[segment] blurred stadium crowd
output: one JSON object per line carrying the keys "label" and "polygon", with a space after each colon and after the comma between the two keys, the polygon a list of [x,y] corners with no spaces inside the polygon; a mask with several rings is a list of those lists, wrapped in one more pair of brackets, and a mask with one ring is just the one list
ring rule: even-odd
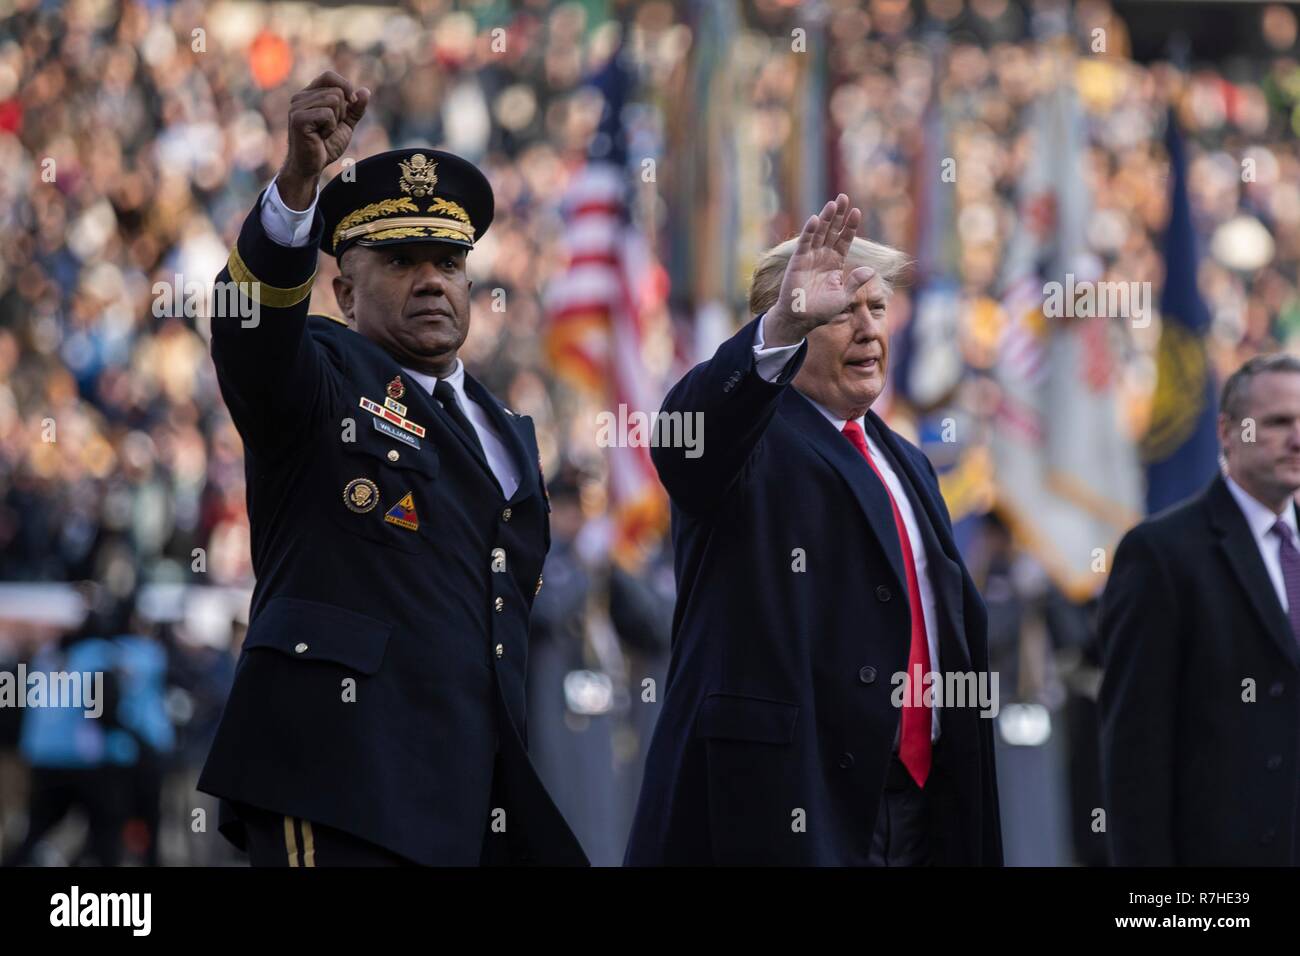
{"label": "blurred stadium crowd", "polygon": [[[0,19],[0,450],[0,582],[96,582],[87,623],[69,628],[0,609],[0,670],[100,638],[124,674],[120,728],[132,745],[69,763],[13,710],[0,710],[0,842],[11,860],[203,863],[233,860],[215,831],[193,833],[194,780],[226,688],[244,621],[238,608],[196,616],[141,595],[168,584],[241,589],[251,584],[241,445],[217,390],[202,314],[155,307],[155,282],[210,282],[221,268],[242,219],[283,158],[288,96],[326,68],[374,91],[353,154],[421,143],[440,145],[482,164],[496,190],[496,222],[469,262],[476,293],[464,361],[508,406],[535,417],[554,502],[552,550],[538,607],[530,736],[541,770],[595,863],[618,863],[637,785],[636,769],[654,709],[637,705],[643,677],[663,678],[672,608],[671,556],[663,546],[632,571],[608,559],[601,453],[591,439],[594,406],[561,383],[545,359],[545,283],[561,269],[559,196],[582,163],[599,115],[578,91],[584,74],[612,49],[615,22],[625,20],[642,100],[670,124],[688,61],[704,44],[694,3],[409,2],[395,6],[17,0]],[[1161,283],[1160,233],[1169,215],[1160,125],[1172,100],[1189,140],[1192,205],[1210,253],[1202,260],[1201,288],[1214,320],[1210,352],[1220,370],[1300,336],[1300,82],[1294,14],[1285,7],[1250,8],[1260,25],[1257,50],[1187,69],[1130,60],[1124,23],[1106,3],[1082,3],[1073,12],[1080,49],[1103,28],[1108,52],[1080,66],[1077,86],[1090,126],[1091,243],[1110,277]],[[1022,116],[1050,50],[1030,38],[1039,9],[1003,0],[866,1],[826,3],[829,195],[842,188],[866,213],[862,234],[914,250],[913,150],[935,82],[948,110],[952,148],[962,170],[956,190],[963,362],[987,368],[998,336],[998,272],[1016,214],[1015,185],[1027,157]],[[1086,624],[1059,625],[1059,602],[994,519],[982,528],[976,559],[1006,670],[1004,696],[1057,709],[1070,694],[1059,659],[1087,645]],[[731,120],[748,150],[779,165],[805,121],[789,37],[801,14],[792,2],[741,2],[731,42],[752,51],[732,78]],[[744,273],[756,252],[790,234],[810,210],[776,170],[769,173],[732,234],[741,260],[724,288],[729,323],[744,318]],[[1121,379],[1133,434],[1142,431],[1155,379],[1155,328],[1135,331]],[[80,805],[91,833],[38,844],[23,837]],[[330,289],[333,261],[322,256],[313,310],[337,313]],[[664,251],[684,227],[652,203],[648,214]],[[679,282],[664,306],[680,330],[696,305]],[[1099,862],[1083,836],[1047,862]],[[1075,799],[1086,800],[1087,749],[1073,756]],[[890,305],[896,334],[910,319],[907,288]],[[921,41],[924,27],[941,26],[949,42],[939,55]],[[897,395],[889,413],[904,429],[911,411]],[[124,644],[130,633],[152,639],[157,655]],[[505,288],[510,308],[493,312],[487,297]],[[506,28],[506,52],[492,49],[492,28]]]}

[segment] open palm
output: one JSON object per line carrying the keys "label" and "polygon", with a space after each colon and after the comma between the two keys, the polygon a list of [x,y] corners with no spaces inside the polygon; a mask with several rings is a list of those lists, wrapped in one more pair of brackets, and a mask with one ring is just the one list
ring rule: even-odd
{"label": "open palm", "polygon": [[845,274],[846,257],[862,215],[857,207],[849,208],[848,196],[841,193],[835,201],[827,203],[818,215],[810,216],[804,226],[783,277],[777,308],[790,317],[806,332],[833,319],[848,308],[859,288],[871,278],[873,271],[865,265]]}

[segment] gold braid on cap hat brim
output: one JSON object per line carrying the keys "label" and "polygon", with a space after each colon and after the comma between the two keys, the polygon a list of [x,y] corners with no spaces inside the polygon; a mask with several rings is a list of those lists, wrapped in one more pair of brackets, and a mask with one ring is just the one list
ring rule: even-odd
{"label": "gold braid on cap hat brim", "polygon": [[335,250],[343,242],[363,236],[373,240],[400,238],[448,238],[473,242],[475,231],[468,214],[459,204],[447,199],[435,198],[425,211],[447,213],[446,217],[395,215],[401,213],[420,213],[419,208],[414,201],[405,196],[366,205],[345,216],[335,228],[332,238]]}

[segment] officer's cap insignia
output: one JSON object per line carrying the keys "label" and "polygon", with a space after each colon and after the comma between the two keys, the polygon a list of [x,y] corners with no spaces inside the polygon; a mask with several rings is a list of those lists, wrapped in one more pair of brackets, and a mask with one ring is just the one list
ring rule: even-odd
{"label": "officer's cap insignia", "polygon": [[413,500],[413,494],[408,492],[385,514],[384,521],[412,531],[418,530],[419,524]]}
{"label": "officer's cap insignia", "polygon": [[396,400],[401,399],[405,393],[405,386],[401,379],[400,375],[396,375],[391,381],[387,383],[386,392],[389,398]]}
{"label": "officer's cap insignia", "polygon": [[410,157],[410,161],[398,160],[403,173],[399,178],[399,185],[403,192],[408,193],[417,198],[422,198],[427,194],[431,194],[438,181],[436,173],[436,163],[431,163],[423,153],[416,153]]}
{"label": "officer's cap insignia", "polygon": [[345,487],[343,495],[344,502],[349,509],[357,513],[366,513],[374,509],[378,503],[378,488],[374,481],[366,478],[356,478],[349,482]]}

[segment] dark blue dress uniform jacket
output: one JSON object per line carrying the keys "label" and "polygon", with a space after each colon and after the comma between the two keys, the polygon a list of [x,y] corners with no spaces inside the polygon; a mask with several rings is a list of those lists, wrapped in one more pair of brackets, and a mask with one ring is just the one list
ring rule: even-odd
{"label": "dark blue dress uniform jacket", "polygon": [[[267,237],[255,206],[218,281],[257,279],[260,310],[256,324],[218,314],[212,321],[212,352],[223,395],[244,442],[255,583],[249,626],[232,691],[198,787],[219,797],[335,827],[424,864],[478,864],[493,805],[494,764],[499,754],[506,827],[519,862],[586,863],[582,850],[540,783],[526,754],[524,681],[529,617],[549,542],[549,517],[532,421],[508,411],[468,374],[464,388],[488,413],[514,458],[522,481],[508,502],[481,456],[472,451],[440,404],[404,375],[406,417],[427,429],[418,450],[376,429],[362,397],[381,403],[400,366],[377,345],[331,318],[307,315],[323,221],[318,212],[310,244],[290,250]],[[375,483],[380,503],[365,514],[347,508],[343,491],[358,477]],[[409,492],[419,521],[415,531],[384,521],[384,515]]]}
{"label": "dark blue dress uniform jacket", "polygon": [[[901,711],[891,704],[891,675],[906,670],[910,639],[910,615],[902,556],[886,490],[856,450],[790,382],[804,361],[804,345],[774,384],[758,375],[752,349],[756,318],[672,388],[664,403],[665,412],[704,413],[703,454],[688,458],[680,448],[656,447],[651,454],[670,496],[678,588],[671,663],[626,857],[628,864],[865,865]],[[941,741],[926,788],[934,817],[933,851],[937,863],[1000,865],[1002,858],[991,722],[971,707],[940,712]],[[868,413],[867,427],[889,456],[910,497],[925,543],[939,614],[940,663],[945,670],[987,671],[986,609],[960,559],[934,471],[925,456]]]}

